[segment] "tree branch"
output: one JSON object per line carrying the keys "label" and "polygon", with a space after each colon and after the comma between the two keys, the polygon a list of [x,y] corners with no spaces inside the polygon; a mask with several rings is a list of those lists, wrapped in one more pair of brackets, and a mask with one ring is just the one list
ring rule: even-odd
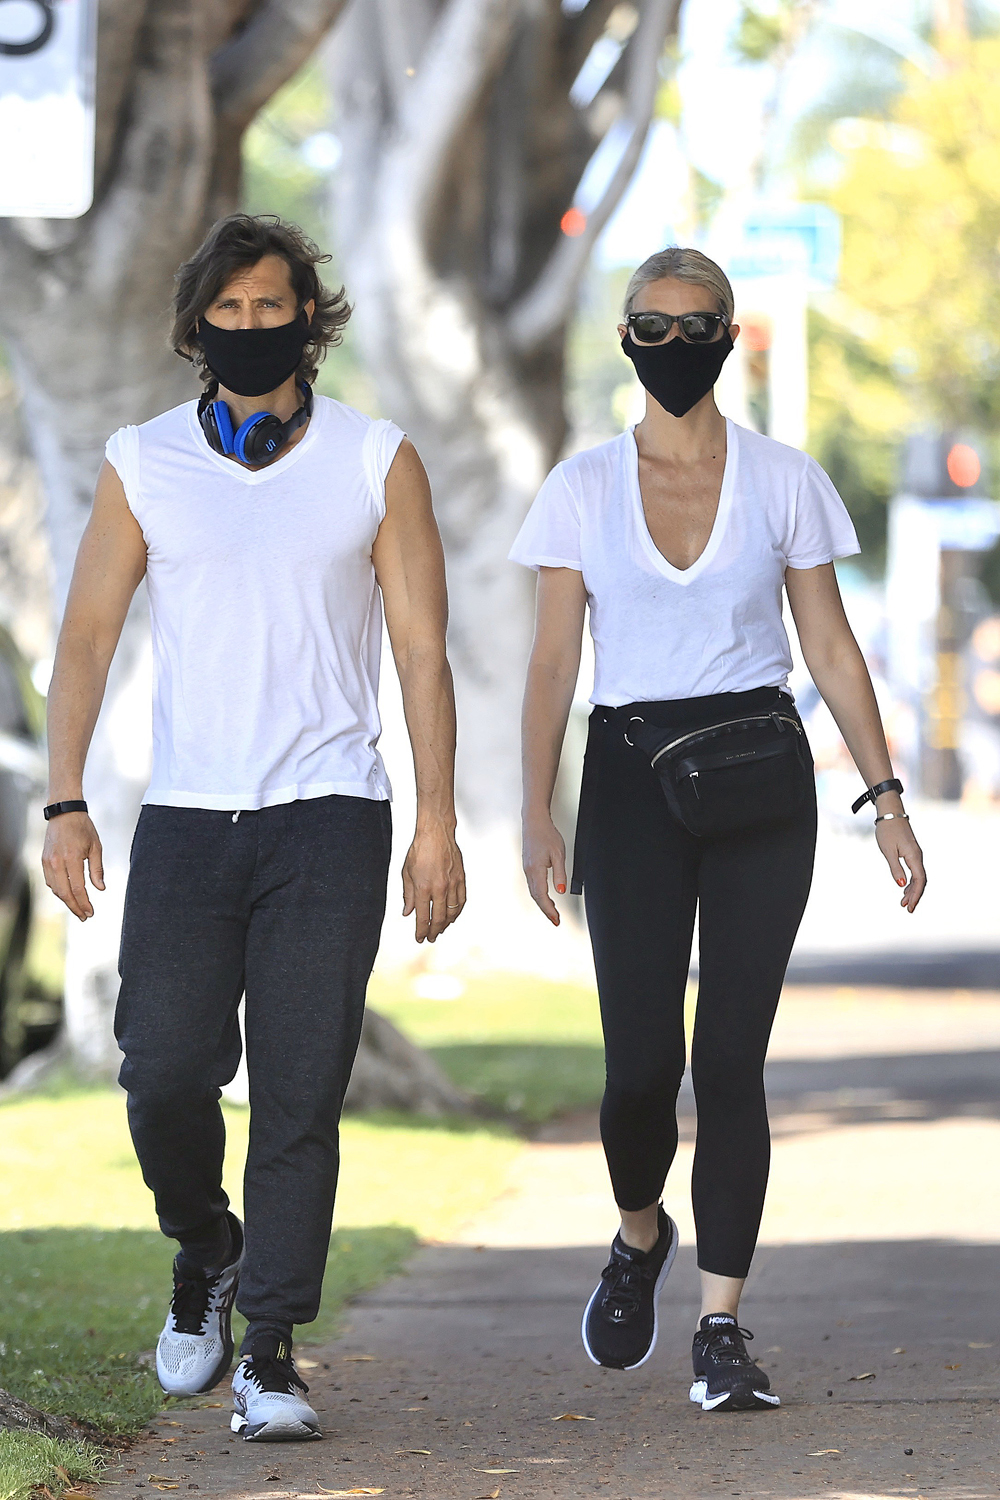
{"label": "tree branch", "polygon": [[433,14],[427,0],[367,0],[377,8],[382,42],[382,50],[386,83],[397,111],[401,108],[410,79],[415,75],[425,44],[433,29]]}
{"label": "tree branch", "polygon": [[583,233],[574,238],[563,235],[536,281],[512,309],[507,323],[510,340],[524,355],[540,347],[569,318],[581,276],[597,238],[625,192],[643,150],[652,116],[658,84],[658,65],[666,37],[676,30],[681,0],[644,0],[638,25],[626,49],[628,86],[624,119],[630,131],[617,166],[598,204],[589,215]]}
{"label": "tree branch", "polygon": [[609,18],[619,0],[591,0],[577,16],[567,16],[564,23],[569,37],[567,55],[567,84],[572,84],[595,44],[603,34]]}
{"label": "tree branch", "polygon": [[521,8],[521,0],[450,0],[435,27],[414,78],[402,102],[399,120],[399,139],[394,154],[392,217],[407,221],[421,236],[432,214],[439,182],[447,169],[452,148],[487,84],[501,63]]}
{"label": "tree branch", "polygon": [[209,54],[234,39],[252,19],[254,15],[268,0],[212,0],[211,5],[204,7],[203,17]]}
{"label": "tree branch", "polygon": [[134,80],[134,64],[139,37],[151,0],[101,0],[98,13],[98,41],[96,91],[97,108],[95,154],[95,198],[99,196],[120,136],[123,112]]}
{"label": "tree branch", "polygon": [[222,130],[243,131],[258,111],[306,60],[343,10],[347,0],[265,0],[242,31],[214,54],[211,64],[212,89],[217,119]]}

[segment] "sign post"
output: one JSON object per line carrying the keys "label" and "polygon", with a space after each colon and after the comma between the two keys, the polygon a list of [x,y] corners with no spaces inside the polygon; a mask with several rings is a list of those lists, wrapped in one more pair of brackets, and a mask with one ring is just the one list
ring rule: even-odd
{"label": "sign post", "polygon": [[0,217],[75,219],[86,212],[94,199],[95,84],[97,0],[0,0],[0,164]]}

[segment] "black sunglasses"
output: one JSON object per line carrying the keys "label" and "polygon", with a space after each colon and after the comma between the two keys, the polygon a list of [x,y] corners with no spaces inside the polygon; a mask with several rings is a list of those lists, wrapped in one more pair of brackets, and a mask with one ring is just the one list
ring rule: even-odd
{"label": "black sunglasses", "polygon": [[730,320],[722,313],[691,312],[680,315],[670,315],[657,312],[630,313],[625,320],[635,342],[646,344],[660,343],[666,338],[676,322],[681,338],[692,343],[705,343],[716,339],[721,327],[728,327]]}

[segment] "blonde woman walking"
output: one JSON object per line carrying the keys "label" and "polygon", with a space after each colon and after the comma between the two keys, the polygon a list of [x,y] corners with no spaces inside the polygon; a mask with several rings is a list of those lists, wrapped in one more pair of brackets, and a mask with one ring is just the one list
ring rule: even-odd
{"label": "blonde woman walking", "polygon": [[582,1322],[585,1351],[596,1364],[628,1370],[643,1364],[656,1345],[656,1300],[677,1251],[677,1230],[659,1200],[677,1146],[676,1098],[685,1065],[683,1004],[697,909],[701,976],[691,1061],[699,1122],[692,1187],[703,1304],[694,1337],[691,1399],[707,1410],[777,1406],[780,1400],[748,1351],[737,1311],[758,1235],[769,1165],[769,1134],[762,1074],[770,1029],[812,875],[816,827],[815,784],[808,745],[786,681],[792,664],[781,612],[784,587],[810,673],[841,729],[867,789],[856,805],[874,807],[876,841],[911,913],[926,885],[921,853],[903,808],[868,672],[843,610],[832,562],[860,550],[849,515],[825,472],[807,455],[732,423],[716,407],[712,388],[737,336],[731,287],[721,268],[698,251],[674,247],[651,257],[632,275],[618,335],[647,393],[645,416],[633,430],[558,464],[541,489],[510,555],[538,572],[537,619],[524,703],[524,866],[532,897],[552,923],[560,919],[548,885],[566,891],[566,853],[549,808],[579,665],[585,609],[588,605],[597,664],[571,889],[585,894],[606,1045],[607,1083],[601,1111],[602,1136],[622,1225]]}

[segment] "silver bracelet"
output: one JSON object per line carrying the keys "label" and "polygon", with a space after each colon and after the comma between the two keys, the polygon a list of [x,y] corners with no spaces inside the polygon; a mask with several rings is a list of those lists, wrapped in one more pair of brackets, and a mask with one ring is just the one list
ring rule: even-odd
{"label": "silver bracelet", "polygon": [[909,821],[909,815],[902,813],[887,813],[876,817],[874,821],[877,824],[883,821],[897,819]]}

